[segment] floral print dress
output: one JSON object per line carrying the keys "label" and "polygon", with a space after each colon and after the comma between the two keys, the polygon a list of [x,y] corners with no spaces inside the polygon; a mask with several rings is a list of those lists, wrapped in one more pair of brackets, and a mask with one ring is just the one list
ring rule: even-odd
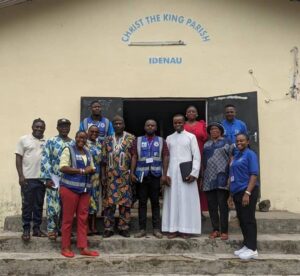
{"label": "floral print dress", "polygon": [[101,145],[99,142],[95,142],[88,140],[87,142],[87,146],[93,158],[93,161],[96,168],[96,172],[92,175],[91,180],[92,185],[90,201],[89,210],[89,214],[97,214],[97,213],[102,211],[102,188],[100,184],[100,163],[102,158],[101,149]]}

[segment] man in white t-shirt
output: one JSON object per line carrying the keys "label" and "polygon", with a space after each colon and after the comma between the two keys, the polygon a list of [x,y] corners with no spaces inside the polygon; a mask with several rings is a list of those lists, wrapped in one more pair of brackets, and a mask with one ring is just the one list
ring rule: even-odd
{"label": "man in white t-shirt", "polygon": [[30,226],[32,220],[33,222],[33,236],[42,237],[46,237],[46,234],[41,231],[40,227],[42,220],[43,205],[45,192],[45,186],[40,177],[40,171],[42,152],[45,141],[44,136],[45,126],[45,122],[39,118],[34,120],[32,126],[32,134],[23,136],[20,139],[17,145],[16,153],[16,166],[19,178],[19,183],[21,187],[22,203],[22,210],[23,232],[22,238],[25,242],[30,240]]}

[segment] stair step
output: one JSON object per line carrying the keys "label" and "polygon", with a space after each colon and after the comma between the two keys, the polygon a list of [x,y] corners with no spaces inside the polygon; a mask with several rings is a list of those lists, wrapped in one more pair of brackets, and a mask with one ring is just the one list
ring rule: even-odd
{"label": "stair step", "polygon": [[[298,214],[282,211],[272,211],[268,212],[256,212],[257,224],[258,233],[263,234],[272,234],[285,233],[287,234],[300,233],[300,214]],[[21,216],[17,215],[18,216],[12,216],[6,217],[4,225],[4,230],[9,231],[22,231],[22,223]],[[239,223],[236,217],[231,217],[229,224],[229,233],[240,233]],[[131,231],[135,233],[138,229],[138,219],[136,209],[133,209],[134,211],[132,215],[131,224]],[[211,232],[211,223],[208,217],[202,221],[202,233],[207,233]],[[103,218],[97,218],[97,227],[100,232],[103,232]],[[148,213],[147,226],[149,231],[151,231],[152,227],[151,215]],[[46,218],[43,218],[42,228],[45,232],[46,228]]]}
{"label": "stair step", "polygon": [[[156,253],[163,254],[175,253],[173,254],[186,253],[231,253],[235,250],[241,248],[242,235],[230,235],[229,241],[221,241],[220,239],[212,240],[205,235],[191,238],[186,240],[179,238],[170,240],[165,237],[159,240],[150,235],[146,238],[137,239],[133,237],[125,238],[116,235],[105,240],[100,236],[88,237],[90,247],[99,249],[102,252],[108,254],[129,254],[133,253],[146,254]],[[15,233],[7,232],[0,234],[0,252],[17,252],[19,253],[50,252],[54,251],[59,252],[60,248],[60,238],[55,242],[50,241],[46,238],[40,238],[32,237],[29,243],[25,243],[20,240],[21,233]],[[275,234],[273,235],[258,235],[258,250],[262,253],[275,253],[279,252],[283,254],[300,254],[300,234]],[[73,240],[73,247],[76,248],[75,237]]]}
{"label": "stair step", "polygon": [[215,275],[219,273],[228,274],[232,273],[236,274],[251,275],[255,274],[272,275],[299,275],[300,271],[300,255],[272,254],[260,254],[256,260],[244,261],[230,254],[210,254],[206,253],[172,254],[103,254],[99,257],[93,258],[78,256],[72,259],[66,259],[56,252],[32,253],[14,253],[0,252],[0,261],[1,273],[5,275],[91,275],[123,275],[128,274],[133,275],[178,274],[182,275],[201,274],[206,274]]}

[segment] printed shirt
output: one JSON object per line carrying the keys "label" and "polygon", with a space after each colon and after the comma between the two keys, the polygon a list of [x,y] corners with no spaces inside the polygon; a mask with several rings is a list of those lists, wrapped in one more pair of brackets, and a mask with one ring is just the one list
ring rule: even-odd
{"label": "printed shirt", "polygon": [[100,143],[98,142],[93,142],[89,140],[87,140],[87,144],[86,145],[90,152],[92,156],[94,164],[96,168],[96,173],[100,173],[100,164],[102,157],[102,148]]}
{"label": "printed shirt", "polygon": [[204,145],[203,160],[204,175],[203,184],[203,191],[208,191],[213,190],[219,188],[226,189],[229,172],[229,159],[233,149],[233,145],[230,146],[230,143],[224,138],[222,137],[215,142],[211,140],[207,141]]}
{"label": "printed shirt", "polygon": [[40,178],[40,173],[42,153],[45,142],[44,138],[40,139],[36,138],[31,134],[30,135],[26,135],[21,137],[17,145],[16,149],[15,154],[22,156],[22,165],[24,177],[27,179],[36,179]]}
{"label": "printed shirt", "polygon": [[[259,172],[259,168],[257,156],[254,151],[253,151],[248,148],[241,152],[240,151],[234,156],[233,160],[230,165],[230,191],[234,194],[247,189],[251,175],[255,175],[257,176]],[[258,185],[258,182],[255,184]]]}
{"label": "printed shirt", "polygon": [[51,174],[58,175],[56,176],[61,176],[60,168],[59,164],[60,164],[61,155],[64,148],[74,143],[74,140],[65,141],[60,137],[58,135],[47,140],[44,149],[42,153],[41,166],[41,178],[44,179],[51,179]]}
{"label": "printed shirt", "polygon": [[106,194],[104,201],[104,205],[118,205],[130,207],[132,202],[132,195],[131,188],[129,180],[129,172],[131,164],[131,157],[132,145],[135,137],[131,134],[124,132],[123,136],[120,141],[116,148],[114,141],[114,136],[108,136],[105,140],[102,149],[102,161],[106,166],[107,179]]}
{"label": "printed shirt", "polygon": [[224,136],[231,144],[235,144],[237,135],[242,133],[243,134],[247,134],[248,132],[246,124],[242,121],[237,119],[232,120],[234,121],[230,121],[224,120],[223,119],[222,124],[224,128]]}

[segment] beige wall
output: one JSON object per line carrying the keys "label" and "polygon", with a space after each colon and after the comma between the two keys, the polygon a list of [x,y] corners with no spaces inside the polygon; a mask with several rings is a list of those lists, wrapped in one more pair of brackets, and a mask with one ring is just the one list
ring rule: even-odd
{"label": "beige wall", "polygon": [[[300,174],[296,173],[298,168],[298,154],[300,146],[300,130],[299,126],[300,102],[291,99],[285,95],[290,85],[292,64],[291,47],[300,46],[300,3],[283,0],[222,0],[209,1],[199,0],[154,0],[150,1],[142,0],[129,1],[121,0],[94,1],[62,0],[45,0],[30,2],[0,10],[0,120],[3,142],[0,148],[0,175],[0,223],[6,215],[20,213],[20,199],[14,162],[14,151],[16,142],[21,135],[29,133],[32,120],[37,117],[45,118],[47,125],[46,136],[56,135],[55,125],[57,118],[66,117],[72,121],[72,136],[78,127],[81,96],[165,97],[202,97],[258,90],[259,120],[260,130],[262,197],[271,199],[273,208],[300,212]],[[128,47],[121,39],[122,35],[135,20],[154,14],[162,14],[167,12],[181,15],[198,21],[208,32],[211,41],[203,42],[198,34],[187,25],[175,23],[160,23],[145,25],[131,36],[131,41],[182,40],[188,44],[183,47]],[[182,57],[183,65],[149,65],[148,58],[154,56],[169,56]],[[277,100],[266,104],[264,95],[254,84],[248,72],[252,68],[260,86],[266,90],[267,97]]]}

